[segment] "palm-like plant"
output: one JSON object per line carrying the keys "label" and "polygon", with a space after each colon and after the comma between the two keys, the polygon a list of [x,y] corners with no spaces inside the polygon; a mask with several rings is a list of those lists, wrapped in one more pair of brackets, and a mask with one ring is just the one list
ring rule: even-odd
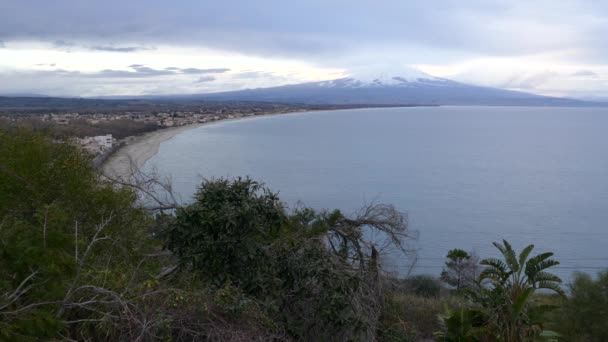
{"label": "palm-like plant", "polygon": [[554,255],[550,252],[539,254],[533,257],[529,258],[534,246],[529,244],[518,256],[508,241],[503,240],[503,244],[494,243],[501,253],[504,259],[490,258],[482,260],[480,264],[488,267],[480,273],[479,284],[485,283],[490,286],[480,286],[478,291],[473,291],[471,298],[485,309],[488,316],[488,327],[495,339],[508,342],[521,341],[530,341],[540,336],[547,335],[542,319],[542,315],[554,307],[543,305],[535,305],[532,299],[534,292],[541,289],[553,291],[561,295],[565,294],[560,286],[561,279],[545,270],[560,263],[550,258]]}

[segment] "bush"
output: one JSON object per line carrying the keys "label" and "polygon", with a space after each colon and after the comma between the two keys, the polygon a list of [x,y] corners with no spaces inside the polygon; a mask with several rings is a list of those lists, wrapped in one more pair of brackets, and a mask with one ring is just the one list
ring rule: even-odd
{"label": "bush", "polygon": [[[16,129],[9,133],[0,130],[0,340],[165,340],[180,341],[203,340],[374,340],[381,308],[379,256],[372,242],[365,240],[364,230],[379,230],[397,244],[407,236],[407,226],[402,213],[387,205],[369,205],[353,218],[346,217],[339,211],[316,211],[308,208],[287,214],[276,195],[260,184],[249,179],[221,180],[204,182],[191,205],[177,209],[175,216],[165,215],[154,218],[139,205],[134,191],[103,181],[92,167],[89,159],[74,146],[56,142],[44,135]],[[167,246],[176,254],[162,252],[153,232],[162,232]]]}
{"label": "bush", "polygon": [[181,267],[192,270],[219,288],[227,282],[230,282],[251,294],[268,293],[273,282],[273,273],[272,264],[269,260],[268,247],[271,243],[281,236],[286,220],[286,215],[276,195],[249,178],[243,179],[232,180],[204,181],[195,196],[194,203],[178,210],[175,220],[168,235],[168,248],[179,257]]}
{"label": "bush", "polygon": [[224,287],[228,283],[238,288],[245,296],[240,302],[256,301],[293,338],[299,340],[365,340],[373,338],[380,309],[377,258],[370,243],[363,240],[362,230],[366,227],[379,229],[389,234],[397,241],[406,228],[403,217],[390,206],[370,206],[356,219],[348,219],[337,210],[318,212],[308,208],[287,215],[276,195],[262,185],[247,178],[246,179],[205,181],[195,196],[195,203],[177,211],[176,219],[168,233],[168,246],[179,258],[182,270],[193,271],[216,288]]}
{"label": "bush", "polygon": [[435,298],[439,297],[441,290],[441,285],[438,279],[432,276],[426,275],[415,275],[408,278],[403,281],[405,288],[409,291],[413,292],[416,296],[428,298]]}
{"label": "bush", "polygon": [[608,270],[598,274],[594,280],[589,274],[576,273],[573,281],[570,285],[570,296],[564,299],[562,309],[558,317],[556,326],[558,330],[567,341],[608,341]]}
{"label": "bush", "polygon": [[380,341],[416,341],[433,337],[433,333],[439,329],[438,316],[443,310],[442,300],[438,298],[423,297],[412,294],[390,291],[384,295],[384,304],[381,317],[380,326],[378,333]]}
{"label": "bush", "polygon": [[467,290],[466,295],[473,305],[452,309],[448,308],[442,318],[442,329],[436,335],[446,341],[475,341],[484,340],[517,341],[532,341],[555,336],[554,332],[547,329],[546,314],[556,308],[543,304],[535,294],[540,290],[550,291],[563,295],[560,285],[561,279],[546,270],[560,263],[552,259],[553,253],[548,252],[529,257],[535,246],[530,244],[518,255],[507,241],[503,240],[502,244],[494,242],[494,246],[502,253],[502,259],[490,258],[482,260],[480,264],[486,266],[479,276],[476,287]]}
{"label": "bush", "polygon": [[469,253],[460,249],[453,249],[448,252],[446,258],[445,267],[441,274],[441,280],[454,288],[457,293],[464,289],[474,286],[476,278],[478,274],[478,266],[477,264],[479,261],[477,257],[474,253]]}
{"label": "bush", "polygon": [[86,320],[96,321],[109,312],[117,313],[114,307],[102,303],[110,294],[125,293],[134,285],[132,281],[141,279],[134,271],[151,241],[146,238],[146,230],[150,222],[148,216],[134,205],[136,197],[133,192],[117,188],[100,180],[90,165],[90,160],[75,147],[65,144],[55,143],[48,137],[22,130],[9,133],[0,131],[0,340],[18,338],[24,340],[40,338],[49,339],[79,329]]}

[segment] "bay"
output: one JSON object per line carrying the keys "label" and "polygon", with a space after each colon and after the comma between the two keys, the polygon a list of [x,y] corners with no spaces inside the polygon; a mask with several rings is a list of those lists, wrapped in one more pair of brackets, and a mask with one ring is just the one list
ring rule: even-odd
{"label": "bay", "polygon": [[[538,251],[553,251],[561,264],[555,271],[567,280],[574,270],[594,273],[608,264],[608,111],[600,108],[454,107],[414,107],[409,108],[366,109],[314,112],[257,118],[207,125],[184,132],[161,145],[159,152],[144,167],[171,176],[174,188],[184,201],[188,202],[202,178],[248,176],[267,183],[291,208],[301,203],[316,208],[338,208],[349,214],[370,201],[390,203],[408,214],[410,229],[418,231],[418,239],[411,245],[418,250],[418,259],[413,270],[417,273],[439,274],[447,250],[457,248],[474,251],[481,257],[496,256],[492,242],[507,239],[519,249],[534,243]],[[386,266],[404,273],[409,267],[411,260],[392,254]]]}

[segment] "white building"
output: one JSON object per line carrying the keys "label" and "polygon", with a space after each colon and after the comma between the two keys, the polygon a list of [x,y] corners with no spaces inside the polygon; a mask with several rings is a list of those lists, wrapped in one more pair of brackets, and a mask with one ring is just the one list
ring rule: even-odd
{"label": "white building", "polygon": [[102,150],[111,149],[113,145],[113,138],[111,134],[107,134],[107,135],[93,137],[93,138],[102,149]]}
{"label": "white building", "polygon": [[92,154],[95,155],[101,154],[112,148],[114,140],[111,134],[106,135],[90,137],[85,137],[81,139],[77,139],[77,142],[83,149]]}

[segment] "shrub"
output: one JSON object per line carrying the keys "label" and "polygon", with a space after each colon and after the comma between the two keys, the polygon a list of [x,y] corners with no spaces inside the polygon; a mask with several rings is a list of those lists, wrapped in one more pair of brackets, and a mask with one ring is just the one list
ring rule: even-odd
{"label": "shrub", "polygon": [[435,277],[427,275],[415,275],[411,276],[403,281],[406,289],[412,292],[416,295],[421,297],[430,298],[435,298],[439,297],[441,290],[441,284]]}
{"label": "shrub", "polygon": [[145,238],[149,219],[143,211],[134,206],[136,196],[130,191],[116,188],[100,180],[90,165],[90,160],[75,147],[66,144],[56,143],[46,136],[23,130],[17,130],[11,133],[0,131],[0,339],[50,339],[77,330],[98,320],[113,321],[107,317],[118,317],[117,298],[107,299],[117,293],[128,294],[127,289],[137,288],[133,281],[141,279],[136,272],[140,257],[148,248],[149,240]]}
{"label": "shrub", "polygon": [[450,286],[452,286],[458,292],[473,285],[478,274],[478,260],[477,256],[460,249],[453,249],[448,252],[445,267],[441,274],[441,280]]}
{"label": "shrub", "polygon": [[228,281],[241,288],[247,293],[254,294],[267,293],[272,290],[265,288],[273,285],[273,266],[268,254],[268,246],[281,236],[286,220],[286,215],[277,196],[262,185],[248,178],[232,180],[204,181],[195,196],[195,202],[185,207],[178,209],[175,220],[168,235],[168,248],[179,257],[181,267],[193,270],[206,280],[220,287]]}
{"label": "shrub", "polygon": [[364,240],[363,229],[376,229],[383,232],[397,242],[406,234],[406,224],[400,213],[390,206],[380,205],[366,207],[356,218],[347,218],[339,211],[317,211],[307,208],[287,214],[275,194],[262,185],[247,178],[246,179],[205,181],[195,196],[195,202],[184,208],[178,209],[175,222],[171,224],[168,234],[168,246],[178,257],[182,270],[194,272],[218,289],[229,282],[245,294],[240,303],[253,299],[296,340],[368,340],[373,338],[380,310],[379,293],[378,255],[371,243]]}
{"label": "shrub", "polygon": [[467,307],[461,307],[456,310],[448,309],[442,319],[444,330],[436,334],[447,341],[476,341],[482,338],[493,340],[510,341],[534,341],[540,338],[555,336],[554,332],[550,331],[546,328],[546,313],[555,308],[539,302],[534,296],[535,292],[539,290],[547,290],[555,292],[561,295],[563,291],[560,287],[561,279],[546,270],[560,263],[551,258],[553,253],[542,253],[533,257],[529,257],[535,246],[529,245],[518,255],[507,241],[503,240],[503,244],[494,243],[495,247],[501,252],[503,259],[490,258],[482,260],[480,264],[486,266],[479,276],[478,286],[467,291],[467,298],[472,301],[473,306]]}
{"label": "shrub", "polygon": [[608,341],[608,271],[604,271],[599,273],[594,280],[589,274],[576,273],[573,281],[570,285],[570,296],[564,299],[562,309],[557,318],[557,328],[564,338],[564,340],[573,341]]}
{"label": "shrub", "polygon": [[414,294],[397,291],[387,291],[384,296],[384,303],[380,320],[380,326],[378,330],[379,340],[384,341],[418,341],[424,339],[429,339],[433,337],[433,333],[439,329],[438,315],[442,312],[443,306],[442,302],[439,298],[425,297],[418,296]]}

